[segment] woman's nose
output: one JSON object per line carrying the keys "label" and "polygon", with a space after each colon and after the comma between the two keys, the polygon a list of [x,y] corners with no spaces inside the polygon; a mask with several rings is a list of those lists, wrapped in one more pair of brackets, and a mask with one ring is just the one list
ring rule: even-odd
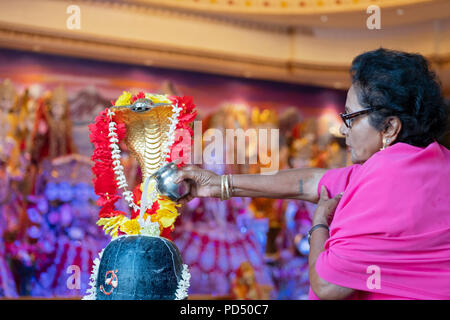
{"label": "woman's nose", "polygon": [[344,136],[346,136],[348,132],[348,130],[347,126],[343,123],[342,123],[339,129],[340,133]]}

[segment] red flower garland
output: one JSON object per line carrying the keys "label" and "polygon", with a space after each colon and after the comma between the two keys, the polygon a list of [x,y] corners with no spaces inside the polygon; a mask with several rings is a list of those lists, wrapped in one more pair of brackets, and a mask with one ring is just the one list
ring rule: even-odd
{"label": "red flower garland", "polygon": [[[109,135],[109,128],[110,118],[107,114],[107,109],[105,109],[95,118],[95,123],[89,125],[90,133],[90,140],[94,147],[94,151],[91,160],[95,162],[92,171],[95,176],[93,182],[95,193],[99,196],[97,203],[101,208],[99,214],[99,218],[113,217],[119,215],[127,215],[124,212],[115,210],[115,203],[122,197],[117,194],[117,184],[115,178],[115,174],[113,170],[113,162],[108,133]],[[119,142],[125,137],[126,129],[124,123],[118,123],[116,129]]]}
{"label": "red flower garland", "polygon": [[[118,193],[118,189],[115,176],[113,169],[113,162],[109,138],[109,125],[111,120],[108,114],[108,109],[104,109],[96,118],[94,123],[89,125],[90,133],[90,140],[94,147],[94,151],[91,158],[94,163],[92,170],[95,176],[93,180],[94,190],[99,197],[97,203],[101,208],[99,212],[99,218],[107,218],[122,215],[126,216],[126,213],[115,209],[115,204],[121,197]],[[190,124],[196,117],[195,107],[192,97],[176,97],[168,97],[174,104],[182,108],[179,114],[176,129],[187,130],[192,138],[193,132]],[[167,161],[179,160],[178,168],[186,164],[180,158],[173,152],[174,148],[185,150],[184,149],[188,143],[192,144],[193,140],[185,141],[179,138],[171,147]],[[117,123],[116,132],[119,140],[118,145],[122,141],[126,134],[126,128],[124,123]],[[138,185],[133,192],[134,198],[137,204],[140,202],[142,193]],[[148,214],[154,214],[159,209],[159,205],[156,200],[150,209],[146,210]],[[162,230],[161,236],[170,238],[170,233],[173,228],[166,228]],[[131,102],[145,97],[145,93],[141,92],[131,97]],[[137,218],[139,212],[132,212],[131,219]],[[119,228],[119,234],[124,234],[122,233]]]}
{"label": "red flower garland", "polygon": [[[193,145],[193,131],[190,125],[194,120],[197,114],[195,110],[195,105],[193,102],[193,98],[189,96],[185,96],[181,97],[173,96],[168,98],[176,105],[182,108],[179,114],[177,123],[176,130],[187,130],[191,139],[186,142],[182,135],[172,144],[167,161],[171,162],[177,159],[179,160],[177,167],[181,167],[185,165],[185,163],[183,160],[183,150],[189,150],[188,145]],[[175,154],[174,150],[181,150],[180,154]]]}

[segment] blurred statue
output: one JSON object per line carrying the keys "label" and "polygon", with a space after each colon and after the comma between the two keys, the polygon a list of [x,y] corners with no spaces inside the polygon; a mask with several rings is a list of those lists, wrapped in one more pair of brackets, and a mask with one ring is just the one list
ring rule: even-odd
{"label": "blurred statue", "polygon": [[[19,108],[17,132],[18,138],[18,142],[21,147],[23,171],[26,171],[30,165],[32,149],[35,142],[33,138],[33,132],[36,122],[39,98],[42,93],[42,87],[39,85],[32,85],[24,91],[19,101]],[[24,190],[26,195],[28,193]]]}
{"label": "blurred statue", "polygon": [[[233,104],[228,104],[228,103],[221,106],[221,108],[206,118],[206,127],[212,129],[221,130],[223,137],[226,137],[226,129],[241,129],[245,131],[249,129],[250,119],[249,111],[247,107],[243,105]],[[249,165],[248,166],[249,153],[252,146],[246,143],[245,150],[238,149],[234,139],[228,139],[224,138],[223,149],[223,159],[217,159],[215,160],[226,165],[223,166],[225,172],[237,174],[240,173],[247,173]],[[237,163],[236,158],[236,154],[239,152],[245,152],[245,163],[241,164]],[[205,131],[203,140],[210,141],[209,136],[210,131]],[[233,159],[232,163],[227,163],[227,159]]]}
{"label": "blurred statue", "polygon": [[19,150],[16,138],[17,114],[16,116],[17,95],[16,91],[11,81],[7,79],[0,86],[0,297],[6,297],[13,298],[17,297],[17,292],[15,282],[7,260],[7,254],[5,246],[4,238],[7,233],[18,229],[18,221],[19,211],[21,207],[20,202],[16,202],[15,189],[15,185],[12,180],[20,176],[19,169]]}
{"label": "blurred statue", "polygon": [[289,146],[293,138],[293,130],[296,125],[302,121],[302,117],[298,108],[294,107],[289,107],[281,113],[279,118],[280,140],[280,147],[283,148]]}
{"label": "blurred statue", "polygon": [[63,87],[59,85],[53,92],[49,102],[48,108],[46,111],[46,115],[49,126],[49,132],[50,136],[49,143],[49,156],[51,159],[73,153],[75,148],[72,139],[72,123],[70,119],[68,102],[67,98],[67,94]]}
{"label": "blurred statue", "polygon": [[63,87],[59,86],[51,92],[47,92],[40,100],[37,112],[35,124],[32,137],[34,143],[31,157],[33,162],[38,163],[47,157],[51,159],[77,152],[73,143],[72,136],[72,122],[70,117],[67,93]]}
{"label": "blurred statue", "polygon": [[18,122],[17,107],[17,102],[18,100],[17,93],[12,82],[7,78],[0,86],[0,162],[4,162],[9,175],[13,178],[18,178],[21,176],[20,171],[20,154],[19,145],[17,139],[17,126]]}
{"label": "blurred statue", "polygon": [[70,111],[70,116],[72,128],[72,138],[78,154],[88,157],[92,156],[93,146],[89,138],[89,125],[92,121],[105,107],[110,105],[110,101],[99,92],[95,86],[91,85],[82,89],[77,92],[69,99]]}
{"label": "blurred statue", "polygon": [[[268,258],[273,258],[278,254],[275,242],[276,237],[280,231],[282,223],[282,216],[287,202],[279,199],[261,198],[253,198],[249,206],[250,211],[251,211],[256,219],[268,218],[268,229],[266,247],[265,253]],[[267,141],[262,141],[258,139],[257,144],[258,145],[250,146],[250,152],[256,153],[257,163],[250,165],[249,173],[254,174],[260,173],[262,167],[270,168],[274,164],[270,163],[264,163],[259,152],[262,144],[266,144],[265,149],[267,153],[266,158],[273,159],[272,155],[271,136],[272,131],[270,129],[279,129],[279,123],[278,116],[275,111],[268,109],[261,110],[257,108],[252,109],[251,123],[251,127],[256,129],[259,137],[259,130],[267,130]],[[278,161],[284,163],[278,163],[277,168],[281,168],[285,166],[284,162],[287,162],[287,152],[285,157],[281,158],[279,153],[278,156]],[[280,153],[280,148],[274,151]]]}
{"label": "blurred statue", "polygon": [[17,233],[19,229],[21,213],[23,206],[23,201],[19,186],[20,181],[23,177],[23,173],[21,166],[19,144],[17,130],[18,117],[17,112],[18,99],[16,91],[11,81],[7,79],[0,85],[0,180],[0,218],[3,228],[3,233]]}
{"label": "blurred statue", "polygon": [[294,168],[311,167],[324,167],[325,163],[323,157],[321,157],[317,143],[318,138],[317,129],[317,120],[314,118],[307,118],[293,128],[292,133],[292,138],[289,147],[289,166]]}
{"label": "blurred statue", "polygon": [[12,132],[17,124],[17,118],[15,113],[15,109],[17,102],[17,94],[13,84],[8,78],[0,85],[0,116],[2,121],[2,125],[0,128],[0,134],[2,134],[2,137],[5,137]]}
{"label": "blurred statue", "polygon": [[254,270],[252,266],[249,262],[243,262],[239,267],[236,272],[236,276],[233,280],[232,285],[232,295],[234,299],[241,300],[265,300],[269,299],[269,292],[262,287],[257,281]]}

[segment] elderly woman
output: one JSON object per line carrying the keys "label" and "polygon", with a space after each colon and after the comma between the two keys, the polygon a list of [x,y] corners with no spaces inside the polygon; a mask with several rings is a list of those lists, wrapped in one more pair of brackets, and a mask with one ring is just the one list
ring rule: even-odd
{"label": "elderly woman", "polygon": [[448,116],[439,82],[422,55],[380,49],[364,53],[355,58],[351,67],[352,86],[348,90],[341,132],[345,137],[354,165],[336,169],[305,168],[284,170],[272,175],[243,175],[221,176],[191,165],[179,172],[178,182],[186,179],[192,185],[189,195],[181,201],[187,202],[194,197],[260,197],[300,199],[318,203],[310,232],[309,275],[311,287],[309,299],[450,299],[450,151],[436,141],[445,131]]}

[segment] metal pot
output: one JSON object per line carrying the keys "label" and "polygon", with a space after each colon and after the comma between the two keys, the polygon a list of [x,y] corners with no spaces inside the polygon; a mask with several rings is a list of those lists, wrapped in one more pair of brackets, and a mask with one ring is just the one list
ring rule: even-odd
{"label": "metal pot", "polygon": [[159,194],[164,195],[168,197],[173,201],[177,201],[182,198],[189,193],[190,187],[187,182],[183,181],[178,184],[174,182],[177,176],[178,169],[175,161],[165,165],[152,175],[156,180],[156,187]]}

